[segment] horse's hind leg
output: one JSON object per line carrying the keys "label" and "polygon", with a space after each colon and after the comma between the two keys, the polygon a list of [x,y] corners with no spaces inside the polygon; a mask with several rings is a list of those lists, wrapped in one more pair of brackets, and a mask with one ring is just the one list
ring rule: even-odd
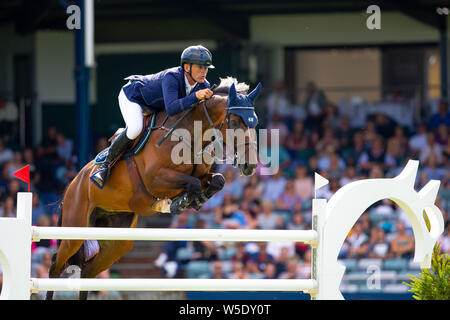
{"label": "horse's hind leg", "polygon": [[[99,241],[100,249],[96,255],[83,266],[81,273],[81,278],[95,278],[98,274],[107,269],[133,248],[134,241],[130,240],[108,240],[106,241]],[[108,225],[95,225],[95,227],[129,227],[134,228],[137,224],[137,215],[133,215],[131,219],[125,216],[122,218],[118,215],[109,218]],[[80,300],[86,300],[88,296],[88,291],[80,291]]]}
{"label": "horse's hind leg", "polygon": [[[61,225],[63,227],[88,227],[88,218],[94,207],[89,203],[87,193],[87,187],[83,183],[86,179],[79,178],[72,183],[67,190],[63,201]],[[61,240],[53,261],[49,271],[49,278],[59,278],[67,262],[72,256],[76,254],[85,240]],[[53,291],[48,291],[46,297],[47,301],[53,299]]]}

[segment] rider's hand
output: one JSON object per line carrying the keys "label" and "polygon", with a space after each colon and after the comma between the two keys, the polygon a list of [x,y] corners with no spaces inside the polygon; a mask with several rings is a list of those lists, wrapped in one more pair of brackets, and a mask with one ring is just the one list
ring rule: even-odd
{"label": "rider's hand", "polygon": [[212,97],[213,93],[211,90],[207,88],[208,89],[204,89],[196,91],[196,93],[195,93],[198,100],[202,100],[209,99]]}

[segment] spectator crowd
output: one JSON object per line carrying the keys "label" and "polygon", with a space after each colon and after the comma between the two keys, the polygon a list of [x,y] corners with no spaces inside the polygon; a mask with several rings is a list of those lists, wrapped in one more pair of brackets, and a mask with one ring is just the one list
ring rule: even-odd
{"label": "spectator crowd", "polygon": [[[340,115],[338,106],[327,100],[325,93],[310,82],[300,117],[290,117],[287,112],[291,106],[279,83],[264,102],[267,114],[265,128],[279,130],[279,171],[273,176],[261,175],[262,162],[252,177],[241,177],[236,169],[228,165],[215,165],[213,170],[223,173],[226,183],[222,191],[213,196],[199,212],[188,210],[173,218],[170,228],[287,229],[296,230],[311,229],[311,201],[314,193],[313,176],[316,171],[331,182],[317,191],[317,197],[329,199],[341,187],[353,181],[372,178],[394,177],[400,172],[409,159],[419,159],[420,165],[415,187],[418,191],[431,179],[441,180],[441,184],[436,203],[444,215],[445,230],[440,239],[441,251],[450,253],[449,217],[450,205],[450,113],[447,101],[440,101],[438,112],[416,124],[413,128],[405,128],[381,113],[368,117],[364,127],[353,127],[349,117]],[[215,278],[276,278],[285,279],[310,277],[311,248],[301,243],[279,242],[259,243],[195,242],[168,242],[154,263],[166,277],[185,277],[192,274],[192,262],[208,262],[209,268],[196,276]],[[27,186],[14,177],[13,173],[28,164],[31,172],[31,190],[33,194],[33,225],[56,226],[59,217],[58,202],[66,186],[77,174],[77,160],[74,150],[74,141],[52,126],[48,128],[44,140],[40,145],[21,149],[15,140],[3,130],[0,139],[0,217],[14,217],[16,213],[16,192],[26,190]],[[373,205],[364,212],[349,234],[341,250],[340,259],[376,258],[384,260],[394,258],[412,259],[414,251],[414,239],[411,226],[405,212],[388,198]],[[33,276],[47,277],[52,254],[56,248],[56,241],[44,240],[33,244]],[[100,138],[97,142],[97,153],[107,146],[107,138]]]}

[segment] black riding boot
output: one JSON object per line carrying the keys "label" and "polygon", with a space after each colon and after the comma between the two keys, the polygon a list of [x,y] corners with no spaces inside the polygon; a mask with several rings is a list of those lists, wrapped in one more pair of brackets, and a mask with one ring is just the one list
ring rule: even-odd
{"label": "black riding boot", "polygon": [[109,165],[113,159],[119,155],[124,149],[130,145],[133,141],[128,138],[126,134],[127,129],[126,129],[118,135],[111,145],[108,151],[105,161],[101,164],[99,169],[90,177],[93,182],[101,189],[103,188],[107,181],[109,177],[110,172]]}

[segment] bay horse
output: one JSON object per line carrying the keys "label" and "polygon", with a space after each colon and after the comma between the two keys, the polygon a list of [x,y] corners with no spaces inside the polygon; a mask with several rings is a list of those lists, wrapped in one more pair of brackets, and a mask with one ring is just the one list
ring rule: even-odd
{"label": "bay horse", "polygon": [[[68,186],[63,197],[59,226],[67,227],[136,227],[138,216],[148,216],[161,211],[154,208],[156,204],[170,198],[170,212],[177,214],[188,208],[200,209],[206,201],[223,188],[225,180],[221,174],[210,172],[212,164],[195,162],[176,164],[171,160],[172,150],[180,142],[173,139],[167,139],[159,145],[162,137],[168,133],[168,128],[179,121],[179,127],[192,134],[194,130],[194,121],[201,121],[202,131],[213,128],[222,134],[224,145],[229,145],[230,140],[225,131],[243,130],[247,132],[256,126],[257,120],[253,104],[260,91],[261,83],[248,95],[249,86],[244,83],[238,83],[236,79],[229,77],[221,80],[219,86],[213,90],[214,94],[210,99],[199,103],[184,115],[180,114],[169,118],[164,111],[157,112],[154,129],[142,150],[135,155],[118,161],[112,168],[108,182],[103,189],[98,189],[88,178],[98,167],[93,160],[86,164]],[[80,278],[93,278],[111,266],[131,249],[134,241],[120,240],[97,241],[97,250],[90,256],[85,249],[91,244],[83,240],[61,240],[53,257],[49,273],[49,278],[59,278],[64,269],[69,265],[77,265],[81,268]],[[247,134],[244,143],[239,143],[233,151],[236,158],[242,159],[238,165],[241,175],[252,176],[257,166],[257,150],[256,135]],[[79,296],[80,300],[86,300],[89,292],[81,291]],[[46,300],[52,300],[53,292],[48,290]],[[201,141],[202,151],[208,146],[208,141]],[[191,160],[195,158],[194,150],[191,154]]]}

